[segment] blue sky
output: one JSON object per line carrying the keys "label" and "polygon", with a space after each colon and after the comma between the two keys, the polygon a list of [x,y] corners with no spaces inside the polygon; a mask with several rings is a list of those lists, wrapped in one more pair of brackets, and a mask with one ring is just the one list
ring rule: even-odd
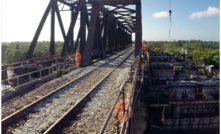
{"label": "blue sky", "polygon": [[[172,18],[172,40],[190,40],[192,39],[208,41],[219,41],[220,36],[219,35],[219,27],[220,19],[219,14],[220,4],[217,0],[142,0],[142,8],[143,40],[152,41],[169,40],[169,16],[168,18],[169,2],[171,1]],[[12,41],[31,41],[33,38],[40,21],[47,6],[50,0],[40,0],[36,1],[26,0],[2,0],[1,7],[2,5],[1,14],[1,41],[11,42]],[[50,14],[49,14],[38,41],[46,40],[50,40]],[[61,15],[66,33],[70,23],[70,12],[61,12]],[[56,18],[55,29],[55,40],[63,41],[59,26]],[[74,38],[75,40],[80,25],[79,21],[76,22]],[[192,18],[189,17],[192,15]]]}
{"label": "blue sky", "polygon": [[[142,0],[142,10],[143,16],[142,20],[143,26],[143,40],[169,40],[169,16],[163,17],[163,11],[169,12],[169,2],[171,2],[171,7],[172,13],[171,17],[172,23],[172,40],[189,40],[194,39],[208,41],[210,40],[215,41],[219,41],[219,25],[220,21],[219,12],[219,7],[220,3],[216,0]],[[153,17],[154,13],[159,13],[162,12],[162,17],[156,18],[157,16]],[[191,19],[190,16],[195,12],[197,12]],[[200,17],[196,17],[198,13]],[[209,10],[209,6],[211,7]],[[201,11],[201,16],[200,14]]]}

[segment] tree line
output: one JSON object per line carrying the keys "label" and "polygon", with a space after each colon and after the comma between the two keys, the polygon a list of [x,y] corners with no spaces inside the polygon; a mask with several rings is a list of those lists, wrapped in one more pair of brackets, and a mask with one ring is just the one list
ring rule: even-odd
{"label": "tree line", "polygon": [[[2,46],[2,52],[1,54],[2,58],[2,62],[3,64],[24,61],[28,52],[31,42],[2,42],[1,48]],[[49,56],[50,41],[42,41],[41,42],[37,42],[32,58],[42,57]],[[62,50],[64,42],[57,41],[56,43],[55,41],[55,54],[60,54]]]}
{"label": "tree line", "polygon": [[197,42],[192,42],[190,41],[185,43],[181,41],[173,42],[154,41],[146,42],[148,41],[143,41],[143,45],[145,45],[149,48],[153,50],[155,49],[153,48],[161,48],[164,53],[167,53],[181,57],[181,48],[185,49],[185,48],[189,49],[187,51],[188,54],[186,55],[187,61],[188,62],[192,64],[196,64],[201,65],[203,64],[208,65],[214,65],[214,68],[219,70],[220,57],[219,48],[219,42],[214,42],[216,43],[210,42],[201,42],[203,41]]}
{"label": "tree line", "polygon": [[[187,42],[179,41],[168,42],[160,41],[143,41],[143,45],[145,45],[149,48],[153,50],[155,48],[162,48],[163,52],[173,54],[171,55],[181,56],[181,48],[186,48],[188,49],[188,53],[186,57],[188,58],[188,62],[189,62],[193,64],[197,64],[214,65],[216,69],[219,69],[219,63],[220,59],[219,50],[219,42],[211,43],[213,42],[191,41]],[[2,42],[2,62],[3,64],[24,61],[29,49],[31,42]],[[42,41],[41,42],[37,42],[32,58],[42,57],[49,56],[50,41]],[[62,50],[64,42],[56,41],[55,44],[55,54],[60,54]]]}

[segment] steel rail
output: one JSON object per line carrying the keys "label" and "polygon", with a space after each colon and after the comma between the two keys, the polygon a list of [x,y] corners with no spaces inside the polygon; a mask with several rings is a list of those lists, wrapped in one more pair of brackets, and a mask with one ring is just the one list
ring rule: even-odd
{"label": "steel rail", "polygon": [[[4,102],[3,104],[2,102],[2,106],[6,105],[7,104],[16,99],[17,99],[26,93],[28,92],[26,91],[23,92],[22,90],[21,92],[17,93],[16,97],[12,99],[8,99],[10,100]],[[116,52],[115,53],[106,55],[106,57],[104,58],[100,58],[92,61],[92,64],[96,62],[104,59],[116,54],[118,52],[124,51],[122,50]],[[27,83],[27,84],[31,83],[35,81],[38,81],[40,78],[35,80],[34,80]],[[41,77],[42,79],[48,77],[46,76],[50,76],[48,75]],[[73,66],[73,68],[66,68],[69,69],[73,69],[77,66]],[[53,73],[49,74],[52,75],[56,73],[51,72]],[[24,85],[20,85],[18,86],[22,86]],[[2,94],[4,91],[3,89]],[[127,46],[126,50],[128,48]],[[57,69],[60,70],[62,69]],[[32,91],[31,89],[30,91]]]}
{"label": "steel rail", "polygon": [[[39,78],[32,80],[23,84],[19,85],[15,87],[9,88],[5,90],[3,90],[1,96],[2,96],[6,93],[10,91],[10,89],[15,89],[15,90],[19,89],[19,88],[32,83],[46,78],[49,76],[51,76],[57,74],[57,70],[58,71],[62,69],[58,69],[53,72],[45,76],[43,76]],[[2,106],[6,105],[11,102],[21,97],[28,92],[33,90],[35,89],[32,89],[28,91],[27,90],[23,90],[19,92],[14,94],[13,97],[9,97],[9,99],[7,100],[2,100]],[[66,69],[64,70],[71,70],[76,68],[76,66],[72,66]],[[37,88],[38,86],[37,87],[33,87],[33,88]]]}
{"label": "steel rail", "polygon": [[[72,83],[83,77],[88,74],[96,70],[102,66],[109,63],[110,62],[115,59],[119,57],[116,57],[107,62],[103,64],[98,66],[85,74],[84,74],[69,82],[59,87],[53,91],[39,99],[31,103],[25,107],[8,116],[1,120],[2,126],[5,126],[12,122],[16,119],[20,117],[26,112],[27,112],[33,107],[39,103],[41,101],[42,101],[51,96],[55,93]],[[126,53],[128,49],[126,51],[119,55],[120,56]]]}
{"label": "steel rail", "polygon": [[89,92],[85,95],[73,106],[66,112],[65,113],[62,117],[61,117],[50,127],[42,134],[48,134],[52,133],[53,130],[61,123],[62,123],[62,122],[65,118],[66,117],[72,112],[70,111],[72,111],[87,97],[95,88],[96,90],[96,87],[100,85],[114,70],[118,68],[118,66],[120,66],[131,54],[135,51],[133,51],[129,54],[127,55],[129,56],[127,56],[115,67],[105,76],[104,75],[103,79],[100,80],[96,85],[91,88]]}

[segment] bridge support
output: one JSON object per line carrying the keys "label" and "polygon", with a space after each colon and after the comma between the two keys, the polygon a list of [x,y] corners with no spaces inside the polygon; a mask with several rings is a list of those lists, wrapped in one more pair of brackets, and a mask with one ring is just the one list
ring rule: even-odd
{"label": "bridge support", "polygon": [[51,14],[51,37],[50,46],[50,50],[49,50],[51,55],[54,55],[55,53],[55,42],[54,37],[55,39],[54,35],[55,37],[55,10],[57,2],[57,0],[50,0],[52,1]]}
{"label": "bridge support", "polygon": [[47,8],[43,16],[41,21],[35,34],[31,44],[29,48],[29,50],[26,57],[26,60],[31,59],[33,54],[34,50],[35,47],[39,36],[44,24],[50,10],[52,6],[52,2],[54,1],[50,1],[50,3],[49,3]]}
{"label": "bridge support", "polygon": [[[49,52],[51,55],[55,55],[55,12],[56,12],[59,24],[64,40],[63,48],[61,54],[62,57],[72,54],[76,52],[76,50],[80,50],[82,57],[82,65],[85,66],[89,65],[93,59],[104,58],[108,54],[112,54],[129,46],[132,45],[132,38],[131,33],[135,31],[136,33],[136,40],[141,40],[136,42],[136,55],[141,45],[142,38],[141,29],[141,6],[137,0],[124,0],[119,2],[114,0],[114,1],[109,0],[101,1],[80,0],[75,2],[70,3],[66,1],[62,0],[51,0],[44,14],[36,32],[31,44],[27,55],[25,60],[31,59],[39,36],[49,12],[51,13],[51,32],[50,47]],[[65,32],[60,14],[63,9],[58,8],[62,4],[70,7],[71,17],[71,22],[67,34]],[[74,42],[73,36],[74,34],[74,29],[79,13],[80,15],[80,28],[78,32],[76,41]],[[128,8],[126,3],[133,5],[137,5],[136,10]],[[104,7],[104,5],[112,5],[117,8],[111,10]],[[93,7],[91,9],[87,9],[87,5],[91,5]],[[136,31],[135,28],[135,20],[133,19],[138,19],[138,23],[136,23]],[[116,11],[121,8],[126,11]],[[130,15],[136,13],[137,17]]]}
{"label": "bridge support", "polygon": [[[66,37],[65,40],[62,51],[61,55],[62,57],[67,55],[66,51],[64,51],[68,48],[71,38],[73,37],[71,37],[73,34],[72,35],[74,27],[77,19],[78,15],[83,3],[85,0],[82,0],[77,3],[77,7],[75,8],[75,12],[74,12],[72,17],[73,17],[71,21],[71,24],[70,24],[68,32]],[[73,12],[72,10],[71,12]]]}
{"label": "bridge support", "polygon": [[136,26],[136,30],[135,33],[136,31],[135,38],[135,57],[138,56],[142,55],[141,54],[142,38],[142,27],[141,12],[141,3],[137,4],[136,5],[136,24],[135,28]]}

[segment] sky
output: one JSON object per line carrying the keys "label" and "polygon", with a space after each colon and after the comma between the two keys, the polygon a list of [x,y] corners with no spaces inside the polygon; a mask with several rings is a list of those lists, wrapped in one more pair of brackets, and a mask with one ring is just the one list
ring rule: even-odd
{"label": "sky", "polygon": [[[142,4],[142,25],[143,29],[142,34],[143,35],[142,40],[151,41],[157,41],[180,40],[192,40],[215,41],[219,41],[220,37],[219,33],[220,29],[220,3],[216,0],[141,0]],[[32,41],[33,38],[41,19],[48,4],[50,0],[39,0],[35,1],[29,0],[1,0],[1,42],[26,41]],[[50,12],[42,30],[38,41],[50,41]],[[66,34],[70,23],[70,12],[66,11],[67,12],[61,12],[61,15]],[[58,22],[56,17],[55,20],[55,41],[63,41],[63,39]],[[75,25],[74,36],[75,41],[80,24],[79,19]],[[171,18],[169,16],[168,10],[172,10]],[[171,19],[171,27],[170,23],[169,18]],[[169,34],[169,29],[170,31],[170,37]],[[134,41],[134,35],[133,38]]]}

